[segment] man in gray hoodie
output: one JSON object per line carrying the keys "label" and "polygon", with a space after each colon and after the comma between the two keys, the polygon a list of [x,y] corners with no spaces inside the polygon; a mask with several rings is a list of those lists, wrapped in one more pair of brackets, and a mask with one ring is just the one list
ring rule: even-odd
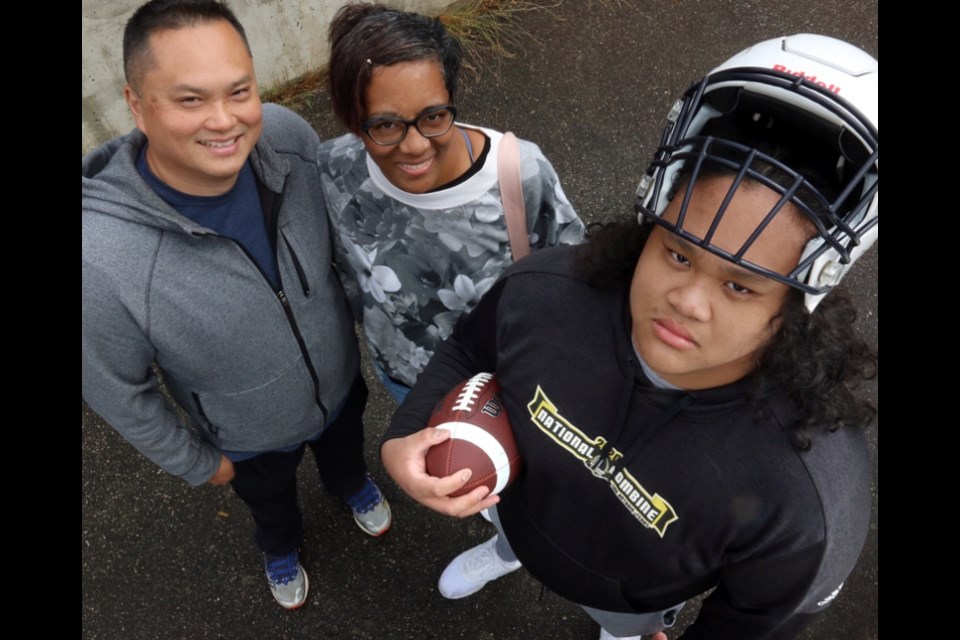
{"label": "man in gray hoodie", "polygon": [[[381,535],[392,523],[388,504],[365,471],[362,417],[368,391],[359,373],[359,356],[352,319],[332,263],[330,236],[315,161],[318,136],[302,118],[276,105],[260,105],[250,50],[242,27],[228,7],[213,0],[153,0],[136,10],[124,32],[125,97],[138,129],[93,151],[82,161],[82,389],[86,402],[151,461],[193,485],[230,483],[252,512],[270,589],[280,605],[291,610],[305,603],[309,584],[297,552],[302,539],[302,519],[296,497],[296,469],[308,444],[313,450],[322,482],[351,505],[356,522],[368,535]],[[176,407],[160,392],[159,371]]]}

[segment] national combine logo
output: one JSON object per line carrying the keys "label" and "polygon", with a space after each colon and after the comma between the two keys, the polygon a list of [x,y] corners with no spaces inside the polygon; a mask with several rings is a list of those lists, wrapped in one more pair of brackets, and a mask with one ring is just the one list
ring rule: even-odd
{"label": "national combine logo", "polygon": [[678,518],[673,508],[669,503],[656,493],[649,494],[627,470],[617,470],[610,482],[611,487],[621,501],[641,523],[656,531],[663,538],[666,528]]}
{"label": "national combine logo", "polygon": [[648,492],[627,469],[620,469],[618,464],[623,454],[609,444],[603,437],[590,438],[561,415],[556,406],[538,385],[534,398],[527,405],[532,422],[558,445],[575,457],[582,461],[591,474],[608,482],[611,489],[630,512],[642,525],[655,531],[662,539],[668,526],[678,518],[672,506],[658,494]]}
{"label": "national combine logo", "polygon": [[558,444],[570,453],[585,462],[593,460],[606,444],[606,440],[602,438],[590,439],[578,429],[560,415],[556,407],[546,396],[538,385],[534,398],[528,405],[528,409],[535,424]]}

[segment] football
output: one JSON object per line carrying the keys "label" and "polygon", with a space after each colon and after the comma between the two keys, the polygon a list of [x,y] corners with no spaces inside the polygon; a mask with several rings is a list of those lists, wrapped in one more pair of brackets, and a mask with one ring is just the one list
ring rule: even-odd
{"label": "football", "polygon": [[510,423],[500,396],[500,386],[493,374],[480,373],[457,385],[433,410],[428,426],[451,431],[451,438],[430,448],[426,457],[426,472],[435,477],[444,477],[468,467],[473,472],[469,481],[450,496],[455,497],[465,495],[480,485],[489,487],[491,496],[497,494],[515,480],[521,468],[521,461]]}

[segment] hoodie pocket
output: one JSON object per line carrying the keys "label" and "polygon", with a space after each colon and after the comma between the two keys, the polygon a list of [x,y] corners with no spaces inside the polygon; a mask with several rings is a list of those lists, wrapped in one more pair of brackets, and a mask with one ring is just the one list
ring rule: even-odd
{"label": "hoodie pocket", "polygon": [[[506,534],[514,551],[527,570],[541,582],[557,594],[576,603],[605,611],[630,612],[634,610],[623,594],[621,582],[586,566],[569,554],[549,536],[543,532],[523,505],[519,497],[505,491],[497,508]],[[581,529],[579,534],[573,533],[578,527],[571,527],[571,535],[579,539],[577,544],[589,544],[586,540],[590,529]],[[617,566],[613,560],[610,566],[611,570]]]}
{"label": "hoodie pocket", "polygon": [[239,451],[259,451],[281,447],[300,442],[321,430],[324,425],[324,417],[317,404],[313,382],[301,357],[280,374],[253,387],[227,392],[192,392],[194,401],[201,419],[224,449]]}
{"label": "hoodie pocket", "polygon": [[197,411],[208,431],[216,438],[219,436],[220,428],[209,420],[203,407],[199,394],[196,391],[191,393]]}

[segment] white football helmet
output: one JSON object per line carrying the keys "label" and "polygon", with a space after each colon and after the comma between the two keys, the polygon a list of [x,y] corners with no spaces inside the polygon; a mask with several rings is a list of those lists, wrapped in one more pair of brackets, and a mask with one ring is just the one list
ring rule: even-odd
{"label": "white football helmet", "polygon": [[[737,54],[692,86],[671,110],[660,146],[637,191],[637,216],[661,225],[716,255],[805,292],[805,306],[810,312],[878,237],[878,62],[872,56],[847,43],[825,36],[802,34],[762,42]],[[781,194],[780,200],[738,252],[731,252],[711,244],[711,231],[702,239],[684,229],[683,220],[692,189],[698,177],[719,171],[735,176],[730,194],[748,177]],[[816,226],[816,236],[809,241],[796,268],[784,275],[743,258],[749,247],[786,203],[796,206]],[[661,217],[674,196],[684,197],[676,224]],[[727,202],[716,212],[717,223],[723,217]],[[678,194],[679,186],[686,184],[685,193]]]}

